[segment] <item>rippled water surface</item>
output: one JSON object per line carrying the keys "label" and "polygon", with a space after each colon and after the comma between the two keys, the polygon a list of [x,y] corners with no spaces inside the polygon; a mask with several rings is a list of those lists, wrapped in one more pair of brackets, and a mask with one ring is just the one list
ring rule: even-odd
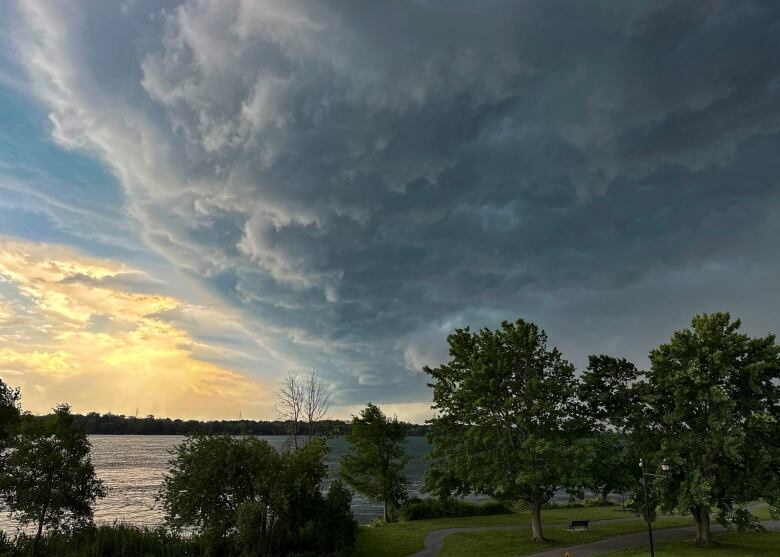
{"label": "rippled water surface", "polygon": [[[170,457],[169,451],[186,438],[179,436],[130,436],[96,435],[91,437],[93,461],[98,475],[103,481],[108,494],[96,504],[95,518],[100,524],[121,521],[142,525],[158,525],[162,519],[160,507],[155,506],[155,495],[160,485]],[[410,495],[418,495],[426,465],[422,459],[429,449],[425,437],[411,437],[406,440],[407,451],[411,458],[406,470],[410,483]],[[353,500],[353,511],[360,522],[368,522],[382,515],[382,506],[368,501],[356,494]],[[330,480],[338,475],[338,463],[348,444],[341,436],[330,441],[331,451],[328,458],[328,471]],[[283,436],[263,436],[274,448],[282,448],[287,438]],[[5,530],[12,528],[12,523],[4,519],[0,523]]]}

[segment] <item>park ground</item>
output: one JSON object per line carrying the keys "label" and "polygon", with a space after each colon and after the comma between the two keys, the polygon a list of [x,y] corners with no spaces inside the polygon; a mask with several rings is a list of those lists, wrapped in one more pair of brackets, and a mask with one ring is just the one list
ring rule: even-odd
{"label": "park ground", "polygon": [[[515,557],[557,547],[585,543],[605,538],[644,530],[646,526],[641,518],[618,507],[586,507],[542,510],[545,537],[549,540],[544,544],[533,543],[530,539],[530,518],[528,512],[489,516],[433,519],[374,526],[361,526],[358,533],[356,557],[406,557],[422,550],[425,535],[433,531],[448,528],[459,528],[520,526],[516,529],[457,533],[447,536],[440,557]],[[686,541],[677,541],[659,545],[656,557],[701,556],[718,555],[738,557],[767,557],[780,555],[780,532],[729,534],[715,535],[716,544],[703,550]],[[654,530],[694,524],[691,517],[687,516],[659,516],[654,525]],[[592,520],[590,530],[570,532],[565,527],[572,520]],[[646,550],[611,553],[610,557],[631,557],[644,555]],[[760,508],[753,511],[760,519],[769,519],[768,509]]]}
{"label": "park ground", "polygon": [[[657,557],[767,557],[780,555],[780,532],[740,533],[719,534],[714,536],[715,543],[705,548],[697,547],[693,540],[677,540],[659,544],[655,551]],[[629,550],[619,551],[607,553],[607,557],[646,557],[648,551],[642,547]]]}

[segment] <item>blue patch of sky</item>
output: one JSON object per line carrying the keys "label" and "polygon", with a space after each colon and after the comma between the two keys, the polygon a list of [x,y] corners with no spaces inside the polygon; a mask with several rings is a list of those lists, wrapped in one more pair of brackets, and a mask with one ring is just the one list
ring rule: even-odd
{"label": "blue patch of sky", "polygon": [[27,98],[22,88],[5,86],[0,80],[0,235],[31,241],[66,244],[88,255],[118,260],[148,272],[181,293],[181,278],[164,257],[148,248],[139,233],[136,222],[129,218],[125,209],[125,195],[117,179],[106,165],[86,151],[67,149],[57,144],[51,137],[51,123],[42,107]]}
{"label": "blue patch of sky", "polygon": [[123,192],[114,178],[102,163],[84,154],[63,149],[50,139],[49,132],[51,125],[46,114],[37,107],[25,102],[12,92],[0,86],[0,154],[0,160],[14,170],[14,174],[21,179],[38,179],[42,170],[68,187],[55,192],[62,201],[117,212],[124,202]]}
{"label": "blue patch of sky", "polygon": [[20,90],[0,85],[0,233],[29,240],[67,244],[95,256],[112,257],[150,263],[161,261],[146,249],[125,210],[125,195],[116,178],[105,164],[84,151],[63,148],[51,139],[51,124],[45,111],[38,105],[23,97]]}

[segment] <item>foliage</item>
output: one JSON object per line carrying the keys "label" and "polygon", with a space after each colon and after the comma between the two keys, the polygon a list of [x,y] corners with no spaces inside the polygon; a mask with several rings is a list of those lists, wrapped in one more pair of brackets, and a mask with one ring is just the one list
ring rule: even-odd
{"label": "foliage", "polygon": [[8,489],[9,478],[6,477],[7,466],[5,462],[9,455],[8,449],[9,449],[16,433],[20,418],[20,412],[19,403],[20,395],[18,389],[13,389],[8,386],[0,378],[0,510],[2,510],[5,499],[3,495],[3,491]]}
{"label": "foliage", "polygon": [[[634,381],[618,391],[607,388],[592,397],[602,407],[612,423],[631,435],[636,452],[645,456],[648,471],[656,471],[661,460],[667,459],[671,466],[670,473],[654,481],[663,508],[688,509],[697,521],[697,541],[708,544],[710,536],[709,513],[717,511],[719,521],[728,525],[728,516],[736,517],[738,528],[749,526],[750,514],[739,511],[746,502],[762,497],[777,503],[780,492],[780,382],[780,349],[772,336],[753,338],[739,332],[740,320],[732,321],[727,312],[693,317],[690,329],[675,332],[670,340],[650,353],[651,369],[643,374],[624,373],[622,381]],[[589,370],[591,383],[609,383],[615,375],[615,365],[599,365]]]}
{"label": "foliage", "polygon": [[[177,530],[192,528],[199,534],[212,552],[236,551],[248,556],[269,556],[300,554],[313,550],[318,555],[332,555],[349,548],[354,541],[355,521],[350,510],[350,496],[342,486],[334,485],[326,497],[322,493],[322,484],[326,474],[324,459],[328,450],[323,439],[315,439],[295,451],[278,452],[265,441],[252,437],[199,436],[190,438],[176,448],[159,495],[168,525]],[[339,534],[328,538],[325,527]]]}
{"label": "foliage", "polygon": [[445,498],[429,498],[423,499],[415,498],[405,501],[400,507],[400,515],[403,520],[409,521],[435,518],[452,517],[483,516],[501,514],[508,514],[513,511],[503,503],[495,501],[489,501],[481,503],[476,503],[453,497]]}
{"label": "foliage", "polygon": [[566,503],[553,503],[549,502],[544,504],[542,508],[545,509],[571,509],[601,507],[615,507],[619,506],[616,502],[599,497],[597,498],[586,499],[580,500],[570,501]]}
{"label": "foliage", "polygon": [[531,507],[533,538],[542,541],[540,508],[560,487],[581,485],[577,440],[588,425],[577,404],[574,368],[555,347],[548,351],[546,334],[533,324],[519,319],[516,323],[503,322],[499,330],[484,329],[474,334],[468,328],[458,329],[448,337],[450,362],[437,368],[423,368],[432,378],[434,407],[438,415],[430,421],[432,428],[428,439],[435,445],[431,455],[433,461],[425,482],[425,490],[441,495],[451,492],[463,495],[472,492],[484,493],[507,503],[523,501]]}
{"label": "foliage", "polygon": [[[635,485],[637,480],[636,467],[637,458],[632,450],[627,438],[613,431],[592,432],[579,441],[579,449],[582,454],[581,462],[583,473],[582,477],[584,486],[605,501],[610,493],[630,491]],[[574,493],[582,497],[583,492],[575,489]]]}
{"label": "foliage", "polygon": [[356,540],[357,524],[351,510],[352,494],[341,481],[336,480],[331,486],[326,497],[319,519],[316,524],[317,529],[315,533],[318,538],[316,546],[322,550],[335,554],[339,551],[345,554],[347,549],[351,550],[354,546]]}
{"label": "foliage", "polygon": [[188,439],[174,449],[169,471],[164,478],[159,497],[162,503],[166,521],[173,529],[192,528],[202,534],[213,533],[221,538],[235,526],[236,512],[241,504],[268,497],[276,478],[272,475],[280,468],[280,455],[266,442],[252,437],[236,438],[225,436],[197,436]]}
{"label": "foliage", "polygon": [[19,389],[13,389],[8,386],[0,378],[0,457],[2,457],[3,452],[9,445],[14,435],[16,426],[18,425],[20,414],[19,402],[20,396]]}
{"label": "foliage", "polygon": [[603,426],[608,424],[620,430],[624,429],[627,425],[627,421],[635,416],[636,408],[641,405],[640,393],[632,386],[639,376],[639,371],[634,364],[623,358],[616,358],[604,355],[590,355],[589,360],[589,365],[586,371],[582,376],[579,389],[580,398],[585,404],[590,416]]}
{"label": "foliage", "polygon": [[403,443],[405,437],[403,425],[396,418],[390,419],[376,406],[370,403],[358,415],[353,417],[351,431],[346,437],[350,447],[341,462],[341,475],[346,483],[368,498],[384,504],[384,519],[386,523],[393,519],[401,502],[406,498],[407,481],[403,473],[408,460]]}
{"label": "foliage", "polygon": [[[53,532],[41,537],[39,550],[42,555],[62,557],[135,557],[144,556],[167,557],[198,557],[206,555],[197,538],[185,538],[169,532],[162,528],[150,529],[121,524],[88,527],[68,532]],[[0,557],[27,557],[33,549],[34,539],[21,533],[16,539],[11,539],[6,536],[4,540],[0,540]]]}
{"label": "foliage", "polygon": [[[84,415],[74,414],[74,424],[89,434],[132,435],[220,435],[288,435],[292,429],[292,423],[284,421],[227,420],[209,421],[186,420],[156,417],[152,416],[141,417],[118,415],[109,413],[103,414],[92,412]],[[345,434],[350,430],[350,423],[346,421],[329,419],[312,422],[312,435]],[[402,422],[407,436],[424,436],[429,429],[427,425]]]}
{"label": "foliage", "polygon": [[92,523],[93,511],[92,506],[97,498],[105,495],[102,483],[97,479],[90,457],[90,445],[85,434],[73,425],[73,419],[68,406],[61,404],[47,420],[24,419],[5,463],[5,470],[3,476],[2,499],[14,518],[23,524],[37,524],[36,542],[40,537],[44,527],[54,531],[87,526]]}

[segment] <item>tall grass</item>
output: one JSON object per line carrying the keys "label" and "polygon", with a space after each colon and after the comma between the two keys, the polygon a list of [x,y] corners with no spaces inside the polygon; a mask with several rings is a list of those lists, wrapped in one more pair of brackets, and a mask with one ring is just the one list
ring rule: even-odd
{"label": "tall grass", "polygon": [[[185,538],[169,532],[161,528],[151,529],[122,524],[86,528],[71,532],[46,534],[41,540],[38,552],[40,556],[77,557],[199,557],[206,555],[202,542],[194,538]],[[25,557],[32,555],[34,538],[23,533],[13,538],[5,533],[0,533],[0,557]]]}

